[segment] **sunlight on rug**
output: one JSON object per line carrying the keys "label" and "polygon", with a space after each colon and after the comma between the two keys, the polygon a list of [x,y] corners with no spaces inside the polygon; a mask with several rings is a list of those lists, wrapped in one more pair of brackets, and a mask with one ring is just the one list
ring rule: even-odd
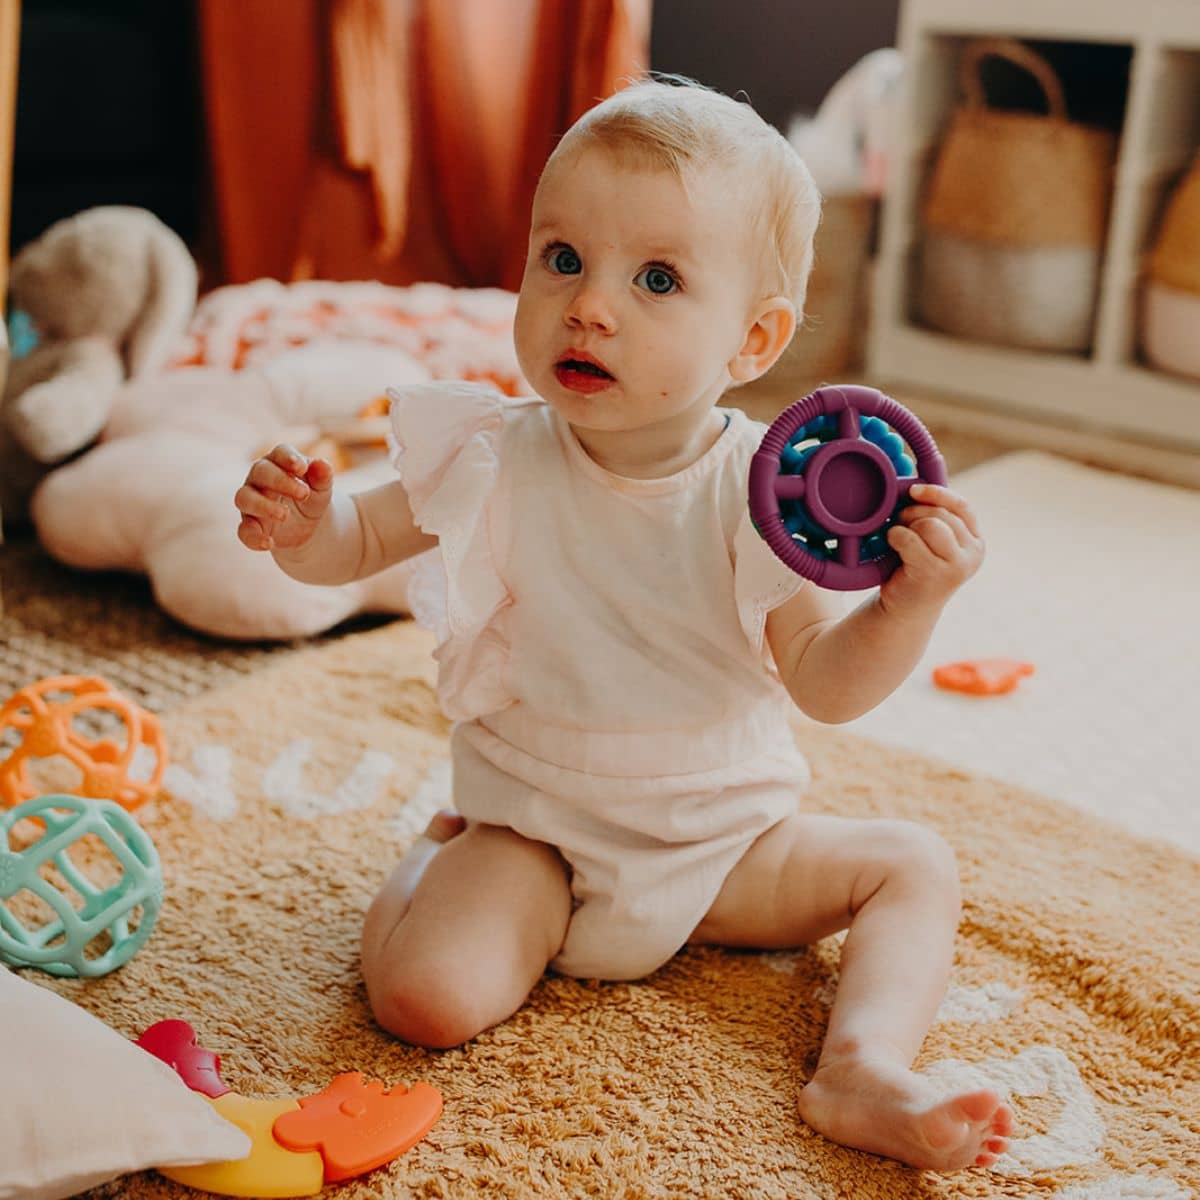
{"label": "sunlight on rug", "polygon": [[[939,1080],[987,1077],[1009,1092],[1018,1119],[1012,1149],[995,1168],[937,1178],[829,1143],[798,1121],[795,1096],[814,1066],[837,977],[837,941],[790,953],[684,952],[645,983],[601,985],[547,976],[518,1015],[459,1050],[426,1053],[394,1041],[373,1026],[357,971],[359,923],[376,886],[446,793],[446,726],[435,706],[428,636],[401,623],[279,660],[252,677],[181,706],[166,722],[173,755],[172,793],[143,814],[164,861],[165,901],[157,929],[140,954],[115,974],[89,982],[37,978],[132,1038],[158,1019],[184,1018],[221,1058],[225,1083],[244,1096],[304,1096],[351,1069],[389,1083],[427,1081],[445,1095],[445,1113],[427,1137],[394,1163],[335,1189],[337,1197],[761,1197],[793,1200],[987,1196],[1181,1200],[1200,1185],[1200,1088],[1195,1071],[1200,1012],[1200,865],[1180,851],[1136,840],[1059,804],[944,764],[823,728],[798,730],[816,778],[804,805],[816,811],[923,819],[942,831],[959,853],[967,903],[952,983],[917,1065]],[[97,1190],[93,1197],[174,1198],[196,1195],[150,1171]]]}
{"label": "sunlight on rug", "polygon": [[[989,551],[983,569],[948,606],[920,665],[890,699],[846,729],[1021,785],[1112,820],[1143,836],[1163,837],[1200,855],[1196,705],[1190,702],[1200,678],[1200,493],[1106,472],[1036,452],[1020,452],[979,465],[951,480],[976,508]],[[1033,662],[1037,671],[1010,694],[980,698],[941,690],[930,680],[933,668],[944,663],[995,656]]]}

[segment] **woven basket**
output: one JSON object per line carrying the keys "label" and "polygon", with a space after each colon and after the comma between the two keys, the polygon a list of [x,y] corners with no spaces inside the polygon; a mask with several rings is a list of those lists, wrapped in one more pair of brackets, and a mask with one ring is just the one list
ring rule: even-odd
{"label": "woven basket", "polygon": [[1200,295],[1200,156],[1199,154],[1170,199],[1150,256],[1147,273],[1150,278],[1169,287]]}
{"label": "woven basket", "polygon": [[865,194],[841,194],[823,197],[821,222],[815,236],[813,269],[809,281],[801,327],[785,355],[792,370],[804,373],[807,378],[833,377],[855,365],[861,356],[864,321],[866,271],[878,202]]}
{"label": "woven basket", "polygon": [[878,200],[865,194],[836,194],[823,197],[821,221],[815,236],[814,263],[807,290],[804,313],[792,341],[773,367],[762,378],[731,390],[727,402],[746,408],[757,419],[768,420],[818,385],[852,372],[861,362],[865,331],[868,323],[870,250],[877,218]]}
{"label": "woven basket", "polygon": [[1141,340],[1144,356],[1151,365],[1168,372],[1200,379],[1200,293],[1172,287],[1149,279],[1143,298]]}
{"label": "woven basket", "polygon": [[1171,197],[1147,262],[1145,291],[1143,295],[1141,341],[1145,357],[1152,365],[1174,373],[1200,378],[1200,156],[1196,157],[1190,169]]}
{"label": "woven basket", "polygon": [[[940,147],[923,206],[924,233],[918,304],[923,318],[933,326],[961,336],[1040,349],[1083,350],[1090,345],[1101,256],[1107,225],[1116,152],[1116,135],[1069,120],[1060,80],[1048,62],[1018,41],[985,38],[968,44],[960,64],[960,83],[965,96]],[[989,109],[980,76],[981,62],[991,56],[1001,57],[1029,71],[1042,86],[1048,105],[1047,115]]]}

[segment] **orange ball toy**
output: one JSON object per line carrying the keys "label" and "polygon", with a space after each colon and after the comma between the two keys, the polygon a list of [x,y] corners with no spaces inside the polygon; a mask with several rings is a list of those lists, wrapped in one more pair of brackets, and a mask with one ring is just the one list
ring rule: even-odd
{"label": "orange ball toy", "polygon": [[[0,710],[0,735],[10,728],[20,732],[20,742],[0,764],[0,801],[9,808],[46,792],[29,777],[30,761],[58,756],[71,762],[81,773],[81,783],[67,790],[89,798],[112,800],[130,812],[158,793],[167,760],[165,739],[156,717],[114,690],[100,677],[62,676],[43,679],[15,692]],[[108,710],[120,716],[125,728],[123,742],[109,737],[89,738],[73,722],[88,710]],[[140,747],[151,749],[156,760],[149,779],[132,779],[129,773]],[[67,693],[68,700],[49,699],[54,693]]]}

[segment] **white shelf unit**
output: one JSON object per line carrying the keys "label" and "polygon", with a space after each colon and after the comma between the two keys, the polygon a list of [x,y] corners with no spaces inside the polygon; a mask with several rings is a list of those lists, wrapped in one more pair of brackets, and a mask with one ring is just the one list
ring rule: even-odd
{"label": "white shelf unit", "polygon": [[[906,0],[901,12],[899,42],[907,66],[901,133],[882,214],[866,365],[873,381],[930,389],[979,409],[1200,453],[1200,381],[1155,370],[1139,359],[1137,332],[1143,262],[1169,194],[1200,146],[1200,0],[1010,0],[1003,6],[970,0]],[[958,68],[961,49],[972,38],[997,36],[1044,42],[1121,45],[1131,49],[1130,72],[1101,277],[1093,346],[1087,355],[1027,351],[960,339],[921,326],[915,312],[914,294],[921,235],[920,202],[947,120],[959,101]]]}

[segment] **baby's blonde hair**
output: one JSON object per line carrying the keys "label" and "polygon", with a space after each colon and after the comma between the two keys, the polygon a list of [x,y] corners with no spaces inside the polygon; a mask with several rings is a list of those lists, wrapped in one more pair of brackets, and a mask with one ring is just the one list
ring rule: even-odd
{"label": "baby's blonde hair", "polygon": [[751,232],[763,246],[761,269],[764,295],[785,295],[792,300],[801,316],[813,259],[813,242],[820,215],[820,194],[806,166],[784,137],[757,114],[751,106],[676,75],[638,80],[590,109],[566,132],[549,161],[590,142],[633,160],[637,164],[670,171],[686,185],[689,171],[712,166],[729,171],[748,212]]}

